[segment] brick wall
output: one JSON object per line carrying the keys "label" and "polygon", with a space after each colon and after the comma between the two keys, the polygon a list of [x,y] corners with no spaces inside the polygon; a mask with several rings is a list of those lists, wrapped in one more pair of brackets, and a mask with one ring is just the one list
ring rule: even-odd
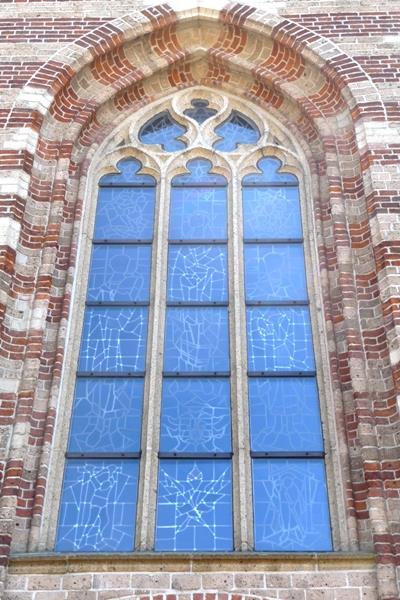
{"label": "brick wall", "polygon": [[[376,585],[371,583],[372,564],[368,565],[368,583],[353,584],[344,570],[333,585],[318,586],[313,574],[317,564],[306,562],[303,575],[309,590],[298,584],[298,575],[287,571],[285,583],[270,590],[264,578],[259,595],[282,598],[397,598],[396,569],[400,563],[399,433],[398,399],[400,380],[399,306],[400,292],[400,171],[398,162],[400,123],[399,76],[400,1],[266,0],[243,5],[212,2],[176,1],[153,8],[149,2],[81,0],[0,1],[0,255],[1,375],[0,436],[1,454],[0,547],[3,584],[11,549],[13,553],[50,549],[43,539],[44,507],[54,436],[54,425],[60,408],[59,389],[63,364],[79,229],[87,171],[98,146],[109,132],[141,106],[178,88],[198,84],[225,89],[265,109],[286,127],[301,145],[313,178],[315,224],[318,238],[319,268],[323,297],[339,452],[346,493],[343,499],[348,537],[336,543],[338,551],[372,552],[376,560]],[[8,582],[9,598],[65,598],[59,572],[55,590],[34,590],[25,573],[15,575],[15,570],[52,568],[43,558],[24,568],[13,557]],[[210,587],[213,591],[253,593],[253,584],[241,588],[234,575]],[[191,30],[202,34],[206,49],[197,64],[189,59],[199,50]],[[90,576],[92,598],[102,598],[98,576]],[[358,569],[356,557],[348,557],[349,569]],[[140,593],[130,579],[129,593]]]}

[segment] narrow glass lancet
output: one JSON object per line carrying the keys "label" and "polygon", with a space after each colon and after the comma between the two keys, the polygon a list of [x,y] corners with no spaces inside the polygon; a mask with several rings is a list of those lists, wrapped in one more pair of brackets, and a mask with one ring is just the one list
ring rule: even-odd
{"label": "narrow glass lancet", "polygon": [[207,100],[199,99],[193,99],[191,102],[192,108],[189,108],[184,111],[184,114],[201,124],[211,117],[215,115],[218,111],[209,107],[209,103]]}
{"label": "narrow glass lancet", "polygon": [[186,143],[179,138],[188,130],[173,119],[168,111],[164,111],[151,119],[142,127],[139,133],[139,138],[142,143],[147,144],[159,144],[165,151],[174,152],[186,148]]}
{"label": "narrow glass lancet", "polygon": [[232,504],[230,387],[228,378],[230,365],[229,348],[228,286],[227,225],[227,188],[225,178],[212,172],[211,161],[199,158],[190,161],[186,166],[188,173],[174,178],[172,182],[170,212],[167,299],[164,351],[164,374],[161,417],[159,478],[158,482],[156,536],[155,549],[162,551],[224,551],[233,549]]}
{"label": "narrow glass lancet", "polygon": [[253,474],[253,502],[255,549],[262,551],[322,551],[331,549],[331,540],[321,427],[310,316],[308,306],[305,267],[302,243],[302,231],[297,178],[289,173],[280,172],[281,162],[274,158],[263,158],[257,166],[260,172],[243,177],[244,258],[245,268],[245,293],[247,320],[248,380],[251,450]]}
{"label": "narrow glass lancet", "polygon": [[254,144],[260,139],[261,135],[259,130],[255,123],[243,115],[239,112],[234,110],[226,121],[216,127],[215,132],[219,137],[220,139],[215,142],[214,145],[215,150],[229,152],[235,150],[239,144]]}
{"label": "narrow glass lancet", "polygon": [[56,550],[72,552],[128,551],[134,549],[136,503],[138,482],[148,312],[155,199],[155,180],[152,176],[140,174],[141,165],[136,159],[125,159],[118,164],[119,174],[106,175],[101,180],[100,185],[85,315],[82,335],[77,377],[57,535]]}

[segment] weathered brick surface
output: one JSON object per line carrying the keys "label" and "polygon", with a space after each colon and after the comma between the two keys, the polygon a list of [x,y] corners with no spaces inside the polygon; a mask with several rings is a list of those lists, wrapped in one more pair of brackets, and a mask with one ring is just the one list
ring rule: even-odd
{"label": "weathered brick surface", "polygon": [[[326,1],[254,1],[246,5],[238,3],[175,3],[150,6],[150,2],[70,0],[1,1],[0,48],[7,43],[7,55],[0,60],[0,93],[5,92],[0,114],[0,217],[7,219],[7,231],[0,241],[0,315],[1,319],[0,366],[4,379],[0,397],[1,458],[0,565],[7,565],[10,550],[35,550],[42,523],[50,453],[58,407],[56,401],[65,354],[65,331],[69,314],[83,198],[81,192],[93,152],[118,123],[144,105],[177,89],[199,84],[228,90],[268,111],[299,140],[315,185],[314,211],[332,387],[337,406],[343,472],[348,473],[346,507],[352,547],[376,552],[378,583],[368,574],[345,574],[223,574],[162,574],[156,583],[154,574],[136,573],[137,581],[90,574],[87,579],[49,575],[56,587],[36,587],[42,575],[9,580],[8,598],[73,598],[78,588],[87,590],[87,599],[111,598],[111,590],[176,589],[191,592],[196,588],[254,594],[260,588],[271,590],[270,598],[379,598],[391,600],[398,596],[394,571],[400,564],[400,476],[398,402],[400,391],[400,190],[399,145],[400,122],[399,82],[400,56],[396,38],[400,29],[399,2]],[[43,62],[43,46],[59,48]],[[32,44],[32,56],[26,57],[26,43]],[[199,54],[198,39],[207,40]]]}

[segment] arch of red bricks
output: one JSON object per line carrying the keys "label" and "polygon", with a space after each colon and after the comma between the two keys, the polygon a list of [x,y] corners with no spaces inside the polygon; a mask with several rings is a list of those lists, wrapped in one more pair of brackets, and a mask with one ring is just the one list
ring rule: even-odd
{"label": "arch of red bricks", "polygon": [[[2,247],[1,266],[10,295],[7,304],[0,306],[3,318],[0,360],[20,382],[18,391],[3,394],[3,421],[19,439],[18,445],[12,442],[2,490],[5,506],[13,506],[15,514],[10,520],[10,529],[0,539],[4,556],[9,552],[15,519],[30,548],[35,548],[35,536],[40,528],[49,456],[56,413],[55,399],[61,372],[78,231],[83,198],[80,192],[92,156],[105,135],[141,106],[177,89],[199,84],[233,91],[273,113],[301,142],[312,172],[315,196],[314,212],[318,231],[320,266],[330,350],[330,365],[335,394],[344,402],[337,410],[344,423],[338,437],[352,450],[344,459],[343,470],[348,460],[347,505],[353,547],[375,547],[382,563],[395,563],[397,538],[390,528],[386,503],[389,498],[398,498],[398,488],[390,485],[397,476],[399,465],[386,451],[385,459],[379,452],[378,435],[393,439],[393,424],[397,418],[396,391],[400,370],[389,362],[388,340],[399,318],[396,299],[390,298],[382,306],[379,295],[378,276],[399,260],[398,251],[384,242],[374,247],[369,220],[392,204],[395,192],[373,186],[373,170],[391,164],[396,152],[390,148],[359,146],[355,134],[365,121],[385,123],[386,115],[379,95],[360,66],[328,41],[298,24],[244,5],[232,3],[220,12],[207,7],[175,13],[168,4],[149,8],[101,26],[66,47],[32,76],[6,121],[11,137],[24,129],[28,140],[27,147],[0,153],[0,167],[27,183],[27,194],[4,194],[4,213],[20,225],[18,245]],[[45,308],[45,318],[39,327],[32,318],[25,329],[12,327],[20,299],[29,304],[30,315]],[[197,62],[192,59],[198,48],[189,28],[202,28],[207,44]],[[21,428],[12,430],[17,421],[24,430],[25,451],[21,452]],[[366,447],[374,447],[374,461]]]}

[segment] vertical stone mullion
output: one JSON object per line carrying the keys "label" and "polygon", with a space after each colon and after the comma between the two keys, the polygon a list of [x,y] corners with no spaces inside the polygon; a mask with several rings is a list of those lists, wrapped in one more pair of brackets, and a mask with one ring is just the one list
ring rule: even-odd
{"label": "vertical stone mullion", "polygon": [[155,521],[157,480],[158,476],[158,457],[163,363],[161,359],[163,352],[166,294],[168,235],[169,195],[169,182],[163,170],[160,182],[157,186],[157,210],[154,228],[154,239],[151,276],[151,301],[149,313],[149,325],[147,343],[146,377],[144,391],[142,431],[142,454],[140,466],[135,544],[135,549],[141,551],[153,550]]}
{"label": "vertical stone mullion", "polygon": [[246,319],[244,297],[243,236],[241,195],[240,178],[236,164],[234,164],[228,200],[229,238],[229,262],[230,316],[231,381],[232,426],[233,442],[233,494],[234,516],[234,536],[235,550],[253,550],[253,528],[250,448],[249,437],[249,425],[247,391]]}

